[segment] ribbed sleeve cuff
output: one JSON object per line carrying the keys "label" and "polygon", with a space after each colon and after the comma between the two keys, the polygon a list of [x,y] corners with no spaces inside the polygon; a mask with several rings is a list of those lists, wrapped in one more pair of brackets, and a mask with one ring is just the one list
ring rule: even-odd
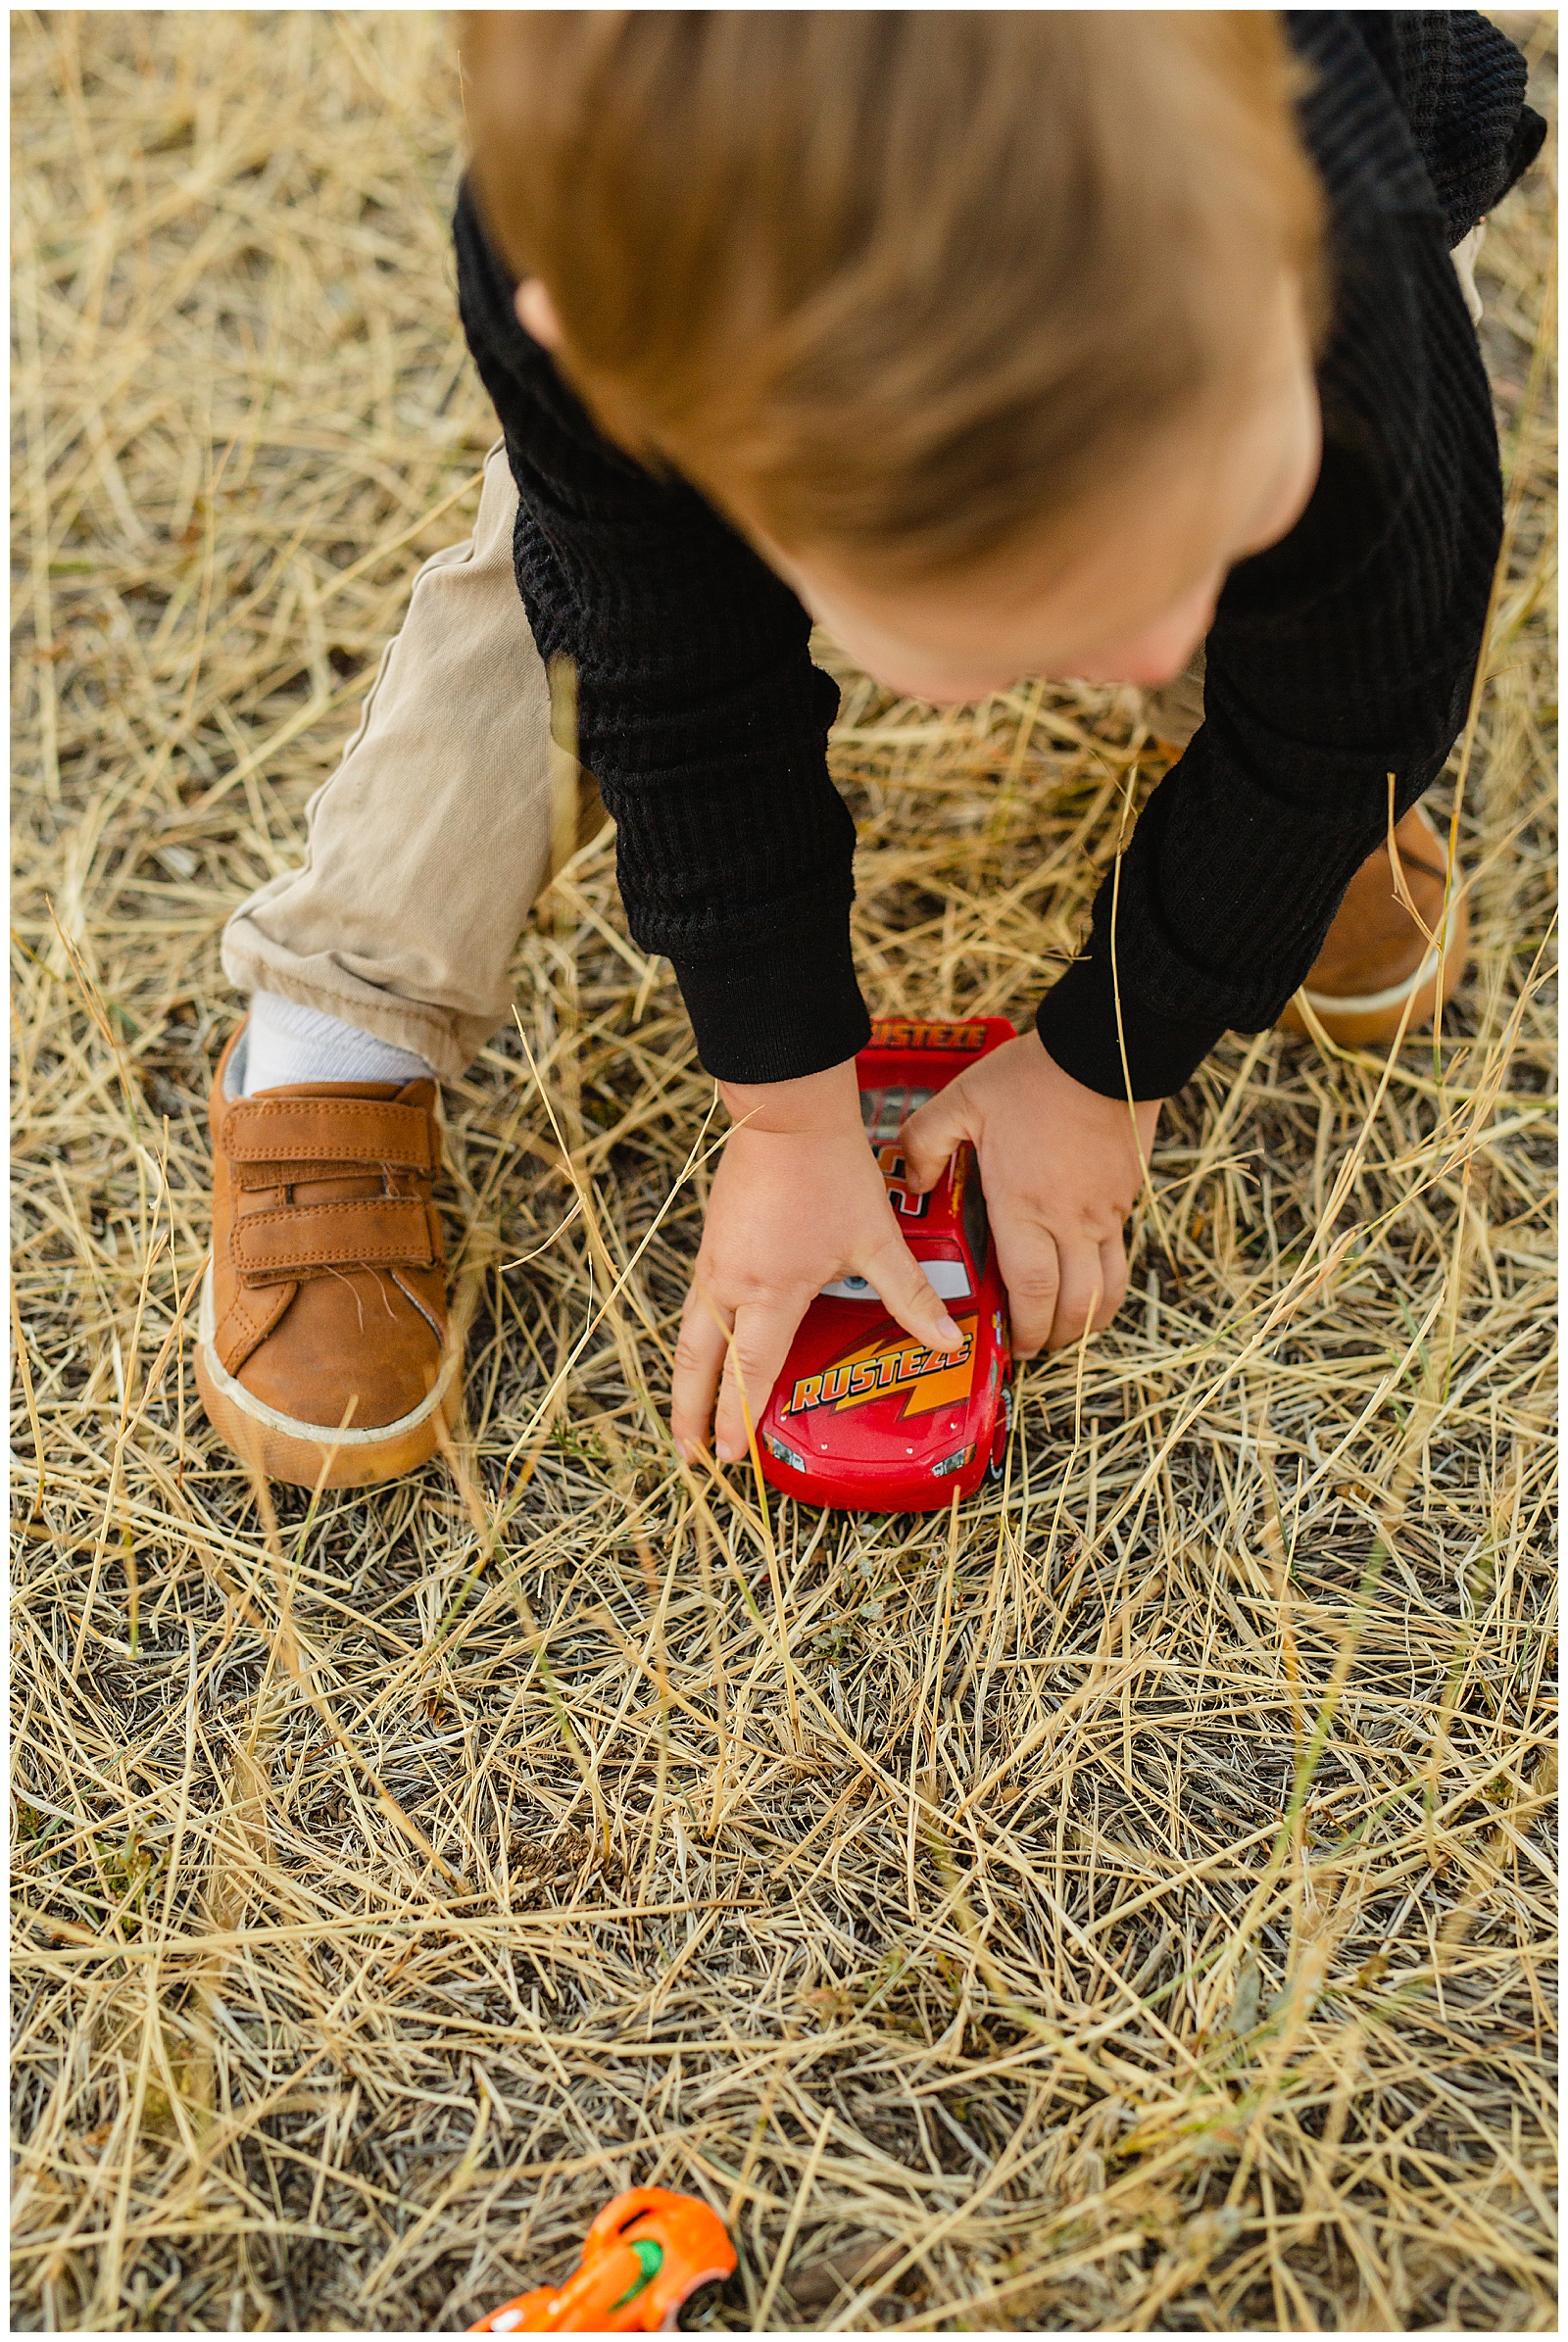
{"label": "ribbed sleeve cuff", "polygon": [[850,946],[847,904],[837,903],[806,910],[787,937],[772,937],[728,955],[671,956],[704,1067],[716,1079],[749,1084],[798,1079],[843,1062],[868,1044],[871,1023],[858,990]]}
{"label": "ribbed sleeve cuff", "polygon": [[1504,187],[1494,201],[1499,201],[1504,193],[1509,192],[1538,157],[1544,144],[1547,130],[1546,121],[1528,104],[1520,109],[1520,118],[1514,129],[1507,158]]}
{"label": "ribbed sleeve cuff", "polygon": [[1097,953],[1074,962],[1039,1005],[1035,1027],[1050,1055],[1070,1077],[1102,1096],[1126,1098],[1130,1085],[1135,1101],[1166,1098],[1182,1089],[1227,1028],[1221,1025],[1169,1018],[1123,994],[1119,1034],[1115,993],[1108,958]]}

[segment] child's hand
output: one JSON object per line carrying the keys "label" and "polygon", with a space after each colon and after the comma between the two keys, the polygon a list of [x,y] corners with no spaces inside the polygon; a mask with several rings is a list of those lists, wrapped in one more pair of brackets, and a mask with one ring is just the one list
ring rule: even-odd
{"label": "child's hand", "polygon": [[1063,1346],[1110,1323],[1126,1292],[1127,1268],[1122,1230],[1138,1195],[1155,1129],[1161,1101],[1129,1104],[1089,1091],[1057,1067],[1034,1033],[1029,1032],[976,1062],[920,1108],[904,1127],[900,1141],[914,1188],[929,1190],[961,1139],[975,1144],[1000,1266],[1009,1296],[1014,1349],[1021,1357]]}
{"label": "child's hand", "polygon": [[821,1286],[856,1273],[870,1281],[894,1319],[917,1341],[935,1349],[956,1349],[963,1339],[904,1241],[861,1123],[854,1060],[817,1075],[780,1084],[719,1087],[736,1122],[714,1179],[674,1361],[671,1428],[679,1453],[688,1457],[706,1441],[717,1392],[716,1453],[723,1462],[739,1461],[749,1449],[738,1373],[754,1426],[763,1411],[802,1316]]}

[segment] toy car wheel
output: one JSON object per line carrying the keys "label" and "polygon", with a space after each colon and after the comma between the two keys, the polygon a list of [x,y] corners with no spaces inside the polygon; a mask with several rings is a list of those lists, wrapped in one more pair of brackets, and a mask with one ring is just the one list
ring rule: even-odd
{"label": "toy car wheel", "polygon": [[681,2305],[677,2313],[677,2329],[684,2332],[701,2330],[724,2292],[724,2280],[712,2279],[698,2287]]}
{"label": "toy car wheel", "polygon": [[1009,1375],[1004,1384],[997,1430],[987,1473],[988,1481],[999,1482],[1004,1477],[1007,1446],[1013,1418],[1014,1404],[1013,1385]]}

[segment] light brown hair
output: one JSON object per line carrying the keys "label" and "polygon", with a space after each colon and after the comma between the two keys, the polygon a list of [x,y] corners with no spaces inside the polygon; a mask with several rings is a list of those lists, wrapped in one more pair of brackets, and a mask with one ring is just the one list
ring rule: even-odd
{"label": "light brown hair", "polygon": [[1265,11],[474,11],[462,24],[475,186],[489,230],[515,273],[540,277],[561,318],[564,367],[609,434],[647,460],[669,464],[790,551],[825,550],[909,576],[958,571],[1048,535],[1165,423],[1248,392],[1256,319],[1286,268],[1298,274],[1312,317],[1321,310],[1322,195],[1292,117],[1295,71],[1276,16]]}

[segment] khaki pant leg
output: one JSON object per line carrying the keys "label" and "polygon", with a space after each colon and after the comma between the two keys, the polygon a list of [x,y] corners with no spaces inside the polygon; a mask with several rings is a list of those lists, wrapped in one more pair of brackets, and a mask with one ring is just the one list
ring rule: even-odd
{"label": "khaki pant leg", "polygon": [[500,444],[488,455],[473,537],[427,560],[416,576],[405,625],[388,648],[342,762],[308,805],[306,862],[264,886],[235,911],[223,932],[222,962],[231,983],[318,1008],[425,1057],[441,1075],[455,1078],[511,1012],[510,963],[529,908],[551,875],[553,821],[549,687],[515,582],[511,549],[517,496]]}

